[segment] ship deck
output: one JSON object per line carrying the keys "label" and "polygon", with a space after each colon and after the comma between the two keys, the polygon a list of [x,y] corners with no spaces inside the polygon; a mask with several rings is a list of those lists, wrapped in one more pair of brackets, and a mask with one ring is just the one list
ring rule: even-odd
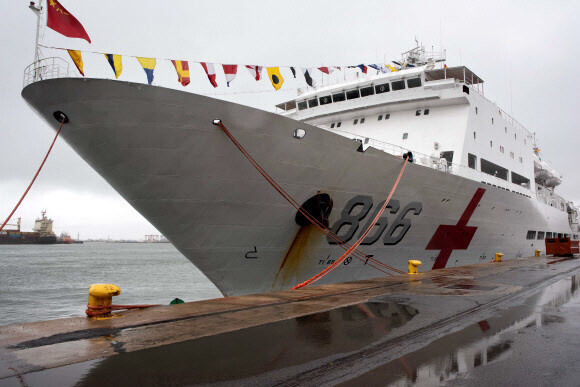
{"label": "ship deck", "polygon": [[477,264],[420,273],[261,294],[210,300],[116,313],[114,318],[97,320],[79,317],[0,327],[0,385],[45,385],[188,384],[209,383],[254,385],[291,384],[365,384],[465,382],[464,378],[475,377],[481,384],[495,379],[494,384],[524,383],[526,379],[539,383],[567,384],[579,376],[572,364],[580,359],[572,344],[580,339],[577,320],[568,318],[570,314],[580,315],[578,292],[580,260],[575,258],[551,258],[543,256]]}

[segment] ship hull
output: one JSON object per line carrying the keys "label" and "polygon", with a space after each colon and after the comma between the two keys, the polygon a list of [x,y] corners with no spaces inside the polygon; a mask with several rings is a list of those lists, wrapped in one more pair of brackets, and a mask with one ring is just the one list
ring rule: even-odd
{"label": "ship hull", "polygon": [[0,236],[0,245],[10,245],[33,244],[56,244],[57,240],[56,236],[29,236],[18,234],[14,234],[11,236],[5,234]]}
{"label": "ship hull", "polygon": [[[300,204],[320,193],[328,194],[334,203],[328,222],[340,235],[354,243],[390,190],[402,166],[402,159],[371,148],[359,153],[359,143],[336,134],[295,120],[233,103],[164,88],[114,81],[90,79],[54,79],[34,83],[23,89],[22,96],[55,130],[59,123],[52,117],[55,111],[63,111],[70,120],[60,134],[82,158],[87,162],[140,213],[161,232],[227,296],[289,288],[313,276],[341,256],[344,251],[312,226],[299,226],[295,220],[296,210],[277,193],[251,165],[213,121],[219,118],[236,138],[272,177]],[[526,240],[527,230],[571,233],[566,213],[519,194],[419,165],[409,164],[394,195],[392,204],[360,249],[367,256],[406,272],[408,259],[420,259],[424,269],[468,264],[491,260],[495,252],[502,252],[505,258],[532,255],[535,249],[544,249],[544,240]],[[318,283],[342,282],[388,275],[371,266],[372,260],[350,258]],[[307,133],[302,139],[294,138],[293,133],[298,127]],[[471,212],[467,208],[475,201]]]}

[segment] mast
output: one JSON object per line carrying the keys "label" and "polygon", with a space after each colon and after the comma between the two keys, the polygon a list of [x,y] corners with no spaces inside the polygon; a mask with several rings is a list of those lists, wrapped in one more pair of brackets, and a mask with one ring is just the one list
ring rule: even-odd
{"label": "mast", "polygon": [[35,2],[31,1],[29,5],[29,8],[34,12],[37,17],[36,33],[35,46],[34,63],[38,62],[39,58],[39,37],[40,31],[41,13],[42,7],[40,4],[37,8],[37,6],[35,6]]}

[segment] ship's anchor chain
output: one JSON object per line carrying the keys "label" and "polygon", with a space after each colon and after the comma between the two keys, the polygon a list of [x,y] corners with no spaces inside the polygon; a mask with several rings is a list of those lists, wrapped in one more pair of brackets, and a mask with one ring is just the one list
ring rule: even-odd
{"label": "ship's anchor chain", "polygon": [[[352,246],[335,234],[308,212],[303,209],[301,205],[292,198],[252,157],[228,130],[220,119],[214,119],[213,124],[220,127],[226,135],[255,168],[268,182],[281,195],[301,214],[329,238],[336,242],[342,248],[347,251],[342,256],[331,265],[313,277],[302,283],[295,286],[291,289],[296,289],[302,287],[307,286],[323,277],[335,268],[352,254],[358,259],[366,262],[370,261],[382,267],[400,274],[406,274],[404,272],[381,262],[357,250],[357,248],[374,226],[384,211],[396,188],[401,178],[407,163],[413,157],[410,153],[404,156],[404,163],[397,179],[387,199],[373,221],[356,243]],[[393,275],[385,271],[372,264],[368,263],[366,264],[388,275]]]}
{"label": "ship's anchor chain", "polygon": [[16,211],[22,202],[37,178],[45,163],[60,133],[64,123],[68,123],[68,117],[63,113],[59,111],[55,111],[53,115],[56,120],[60,122],[60,125],[52,142],[43,160],[29,185],[20,199],[10,214],[3,223],[0,227],[0,231],[2,230]]}

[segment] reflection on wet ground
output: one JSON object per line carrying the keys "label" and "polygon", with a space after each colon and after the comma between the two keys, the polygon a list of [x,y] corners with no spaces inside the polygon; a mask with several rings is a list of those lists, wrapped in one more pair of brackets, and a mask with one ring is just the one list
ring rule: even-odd
{"label": "reflection on wet ground", "polygon": [[319,361],[359,350],[406,323],[419,313],[416,309],[399,303],[376,301],[341,308],[266,325],[156,348],[120,355],[102,360],[81,379],[80,385],[103,385],[118,382],[120,376],[134,384],[186,384],[234,381],[310,362]]}
{"label": "reflection on wet ground", "polygon": [[[501,311],[494,316],[434,341],[421,349],[379,366],[364,374],[344,382],[345,385],[406,385],[410,384],[429,385],[444,383],[457,378],[464,378],[477,367],[485,366],[505,360],[511,356],[514,342],[513,336],[524,333],[530,329],[544,328],[550,330],[559,328],[549,326],[566,321],[562,315],[554,314],[553,310],[562,307],[571,301],[580,299],[580,295],[577,291],[580,281],[580,277],[575,275],[549,286],[530,298],[522,305]],[[528,364],[529,368],[542,367],[538,364]],[[489,383],[489,379],[479,380],[480,384]],[[531,354],[522,354],[520,350],[520,356],[526,357]],[[507,381],[500,377],[498,381]],[[459,384],[463,384],[466,380],[462,380]]]}
{"label": "reflection on wet ground", "polygon": [[[455,276],[440,276],[411,281],[411,292],[372,293],[377,296],[364,303],[333,309],[333,298],[311,297],[309,302],[320,312],[296,318],[284,317],[283,309],[268,309],[268,316],[281,321],[156,347],[161,331],[170,337],[179,336],[189,338],[193,328],[206,329],[202,318],[183,319],[178,322],[121,329],[107,338],[99,337],[83,339],[87,349],[115,347],[118,355],[22,375],[22,383],[30,385],[179,385],[216,383],[229,385],[322,384],[378,385],[489,384],[506,384],[509,376],[523,382],[543,377],[532,372],[557,373],[560,381],[580,380],[580,370],[575,364],[580,358],[575,346],[580,340],[580,276],[572,275],[579,267],[572,265],[550,281],[540,282],[532,271],[518,277],[513,272],[502,278],[495,272],[474,280],[467,271]],[[212,314],[211,324],[251,321],[258,323],[252,308],[247,314]],[[526,282],[533,285],[517,293],[497,293],[509,283]],[[126,350],[133,335],[146,350]],[[22,385],[18,376],[0,380],[0,385]],[[306,301],[289,302],[293,312]],[[73,347],[73,356],[82,355],[83,346]],[[368,300],[371,295],[365,293],[353,301]],[[544,348],[556,361],[545,361]],[[70,343],[55,343],[55,349],[65,347]],[[414,286],[428,289],[423,291],[412,291]],[[555,278],[565,278],[547,286]],[[33,349],[23,348],[17,355]],[[149,328],[157,330],[152,336]]]}

